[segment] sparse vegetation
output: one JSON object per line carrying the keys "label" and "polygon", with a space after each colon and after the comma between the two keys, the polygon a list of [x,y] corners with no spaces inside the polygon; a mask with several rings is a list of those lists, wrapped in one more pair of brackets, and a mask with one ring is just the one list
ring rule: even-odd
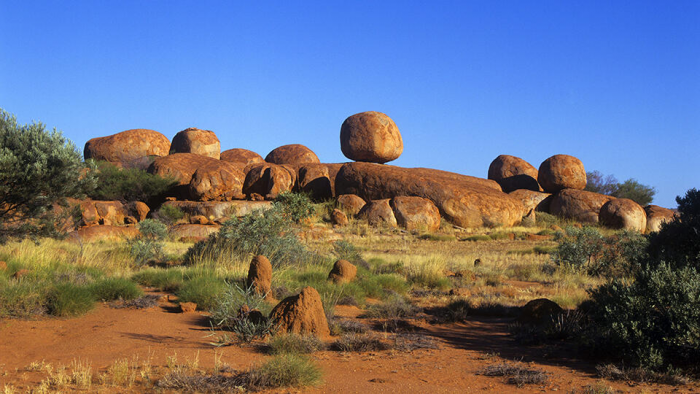
{"label": "sparse vegetation", "polygon": [[521,387],[527,384],[533,384],[542,385],[547,383],[549,379],[548,375],[544,372],[540,370],[526,367],[518,363],[509,363],[503,362],[503,363],[492,365],[487,367],[481,371],[481,375],[498,377],[499,376],[508,377],[507,383]]}
{"label": "sparse vegetation", "polygon": [[605,176],[598,171],[586,172],[587,180],[585,190],[601,194],[609,195],[618,198],[625,198],[630,199],[636,202],[641,206],[645,206],[651,203],[656,192],[655,188],[640,183],[634,179],[628,179],[621,183],[612,175]]}
{"label": "sparse vegetation", "polygon": [[136,168],[120,168],[108,162],[101,161],[96,163],[96,188],[90,191],[89,196],[96,200],[118,200],[123,202],[136,201],[140,201],[153,204],[164,198],[166,192],[176,184],[176,180],[172,178],[164,178],[155,174],[151,174],[142,169]]}

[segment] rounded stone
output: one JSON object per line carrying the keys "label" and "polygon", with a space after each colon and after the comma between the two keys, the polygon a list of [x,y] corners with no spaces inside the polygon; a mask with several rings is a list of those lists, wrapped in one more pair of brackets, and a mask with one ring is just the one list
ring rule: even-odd
{"label": "rounded stone", "polygon": [[147,129],[132,129],[104,137],[100,137],[91,139],[85,144],[84,151],[85,160],[90,159],[101,160],[128,167],[129,163],[144,157],[155,156],[167,156],[170,149],[170,142],[166,136],[156,131]]}
{"label": "rounded stone", "polygon": [[211,130],[202,130],[195,128],[188,128],[177,133],[174,137],[170,149],[170,154],[179,153],[192,153],[210,157],[216,159],[220,159],[220,142],[216,135]]}
{"label": "rounded stone", "polygon": [[528,162],[518,157],[507,155],[500,155],[489,165],[488,175],[488,179],[494,180],[500,184],[504,192],[508,193],[515,190],[524,189],[536,191],[541,190],[537,181],[538,175],[538,170]]}
{"label": "rounded stone", "polygon": [[238,163],[243,163],[247,165],[251,164],[255,164],[264,162],[264,159],[257,153],[249,150],[238,148],[234,148],[221,152],[220,160],[229,162]]}
{"label": "rounded stone", "polygon": [[599,218],[600,223],[610,228],[630,230],[641,232],[645,232],[647,225],[647,215],[644,209],[631,199],[621,198],[616,198],[605,203],[600,209]]}
{"label": "rounded stone", "polygon": [[306,146],[299,144],[291,144],[289,145],[284,145],[274,149],[265,158],[266,162],[280,165],[285,164],[297,164],[320,163],[320,161],[315,153]]}
{"label": "rounded stone", "polygon": [[538,174],[538,181],[546,193],[555,193],[564,189],[571,189],[584,190],[587,181],[586,174],[582,161],[577,158],[567,155],[560,154],[552,156],[544,161],[540,166]]}
{"label": "rounded stone", "polygon": [[340,137],[341,149],[344,155],[351,160],[376,163],[385,163],[397,159],[403,151],[403,141],[398,128],[392,119],[383,113],[372,111],[355,114],[349,117],[342,123]]}

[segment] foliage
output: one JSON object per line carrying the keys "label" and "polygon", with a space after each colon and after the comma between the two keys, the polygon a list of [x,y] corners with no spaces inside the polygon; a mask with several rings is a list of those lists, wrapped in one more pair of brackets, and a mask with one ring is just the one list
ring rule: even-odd
{"label": "foliage", "polygon": [[290,218],[293,222],[298,223],[312,216],[315,212],[315,208],[308,194],[303,193],[283,192],[278,195],[275,201],[275,204],[281,207],[282,211],[286,217]]}
{"label": "foliage", "polygon": [[84,166],[81,155],[73,143],[65,139],[58,130],[47,131],[44,124],[37,123],[18,125],[15,117],[0,108],[0,202],[0,242],[10,237],[61,236],[59,221],[71,213],[65,210],[62,215],[53,209],[54,204],[66,206],[65,197],[80,197],[95,186],[94,178],[89,172],[81,177]]}
{"label": "foliage", "polygon": [[167,292],[177,291],[182,286],[185,281],[184,273],[180,270],[172,269],[149,268],[138,272],[132,276],[132,280],[144,286],[154,287],[162,291],[169,291]]}
{"label": "foliage", "polygon": [[271,322],[267,319],[260,321],[255,321],[249,318],[250,311],[257,310],[261,312],[263,316],[267,316],[271,310],[271,306],[265,301],[263,296],[254,291],[252,287],[246,288],[242,288],[234,283],[230,283],[219,295],[210,310],[211,314],[211,319],[214,326],[234,332],[242,342],[249,342],[257,338],[264,338],[272,332],[273,327]]}
{"label": "foliage", "polygon": [[118,200],[123,202],[130,201],[154,202],[159,198],[164,196],[167,191],[176,184],[175,178],[165,178],[154,174],[150,174],[142,169],[134,168],[126,168],[122,169],[109,162],[102,161],[95,164],[98,170],[96,171],[97,183],[97,187],[88,194],[91,198],[98,200]]}
{"label": "foliage", "polygon": [[612,175],[605,177],[598,171],[586,172],[587,178],[587,183],[585,190],[601,194],[610,195],[619,198],[627,198],[637,202],[640,206],[645,206],[651,203],[656,192],[655,188],[640,183],[636,180],[631,178],[621,183]]}
{"label": "foliage", "polygon": [[296,236],[293,222],[290,216],[286,214],[281,204],[274,204],[272,208],[262,212],[258,211],[240,218],[232,218],[225,222],[218,233],[210,235],[208,239],[197,243],[189,249],[184,258],[185,263],[192,264],[196,261],[212,256],[228,255],[233,259],[237,257],[246,259],[251,255],[263,255],[267,257],[275,268],[286,266],[301,266],[307,263],[316,263],[321,258],[307,249]]}
{"label": "foliage", "polygon": [[68,316],[79,316],[93,309],[94,308],[95,300],[90,288],[70,283],[62,283],[55,286],[49,293],[47,299],[47,305],[48,311],[51,315],[63,317]]}
{"label": "foliage", "polygon": [[301,335],[293,333],[288,334],[281,334],[275,335],[269,340],[268,345],[272,354],[309,354],[324,349],[325,347],[324,343],[316,337],[311,335]]}
{"label": "foliage", "polygon": [[649,251],[655,261],[663,261],[674,267],[683,267],[690,266],[700,270],[700,191],[694,188],[687,191],[685,196],[676,198],[678,205],[678,216],[672,221],[664,224],[659,232],[650,234]]}
{"label": "foliage", "polygon": [[167,225],[172,225],[184,218],[185,214],[181,209],[176,206],[164,204],[154,213],[154,218],[163,223]]}
{"label": "foliage", "polygon": [[131,280],[123,278],[106,278],[94,282],[90,287],[91,292],[96,299],[101,301],[126,300],[132,300],[140,297],[143,293],[139,287]]}
{"label": "foliage", "polygon": [[180,302],[193,302],[197,304],[197,308],[203,310],[210,310],[217,305],[218,300],[225,291],[226,285],[224,281],[215,277],[209,276],[200,276],[187,281],[180,287],[176,293]]}
{"label": "foliage", "polygon": [[5,278],[0,278],[0,317],[13,317],[26,318],[46,313],[46,289],[38,283],[31,281],[2,280]]}
{"label": "foliage", "polygon": [[603,338],[592,338],[609,354],[619,354],[625,360],[633,365],[657,370],[672,367],[685,367],[694,365],[700,356],[700,274],[693,268],[688,267],[675,269],[661,262],[657,267],[648,267],[640,272],[632,284],[618,279],[591,291],[593,317],[596,329],[595,334]]}
{"label": "foliage", "polygon": [[358,249],[351,243],[344,240],[340,240],[333,243],[333,252],[339,259],[343,259],[348,261],[354,264],[360,263],[364,261]]}
{"label": "foliage", "polygon": [[388,350],[388,345],[381,341],[381,339],[374,335],[362,334],[351,332],[343,335],[330,346],[334,350],[345,352],[356,352],[375,351]]}
{"label": "foliage", "polygon": [[251,369],[248,373],[247,379],[250,386],[262,389],[267,388],[315,386],[321,382],[322,372],[310,359],[304,356],[289,354],[285,354],[276,356],[258,367]]}
{"label": "foliage", "polygon": [[130,252],[137,265],[142,265],[153,259],[160,259],[163,255],[163,248],[164,240],[167,235],[167,227],[162,223],[152,219],[145,219],[139,223],[139,229],[140,235],[128,241]]}

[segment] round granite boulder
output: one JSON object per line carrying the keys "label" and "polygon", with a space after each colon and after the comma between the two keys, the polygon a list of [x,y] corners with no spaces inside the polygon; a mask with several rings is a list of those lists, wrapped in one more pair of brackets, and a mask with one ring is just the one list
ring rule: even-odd
{"label": "round granite boulder", "polygon": [[160,156],[167,156],[170,149],[170,141],[166,136],[156,131],[147,129],[131,129],[109,136],[90,139],[85,145],[84,150],[84,155],[85,159],[92,159],[106,161],[119,165],[128,167],[129,163],[145,157]]}
{"label": "round granite boulder", "polygon": [[392,119],[385,114],[378,112],[370,111],[356,114],[349,117],[342,123],[340,136],[341,148],[344,155],[351,160],[376,163],[385,163],[397,159],[403,151],[403,141],[398,128]]}
{"label": "round granite boulder", "polygon": [[315,153],[306,146],[299,144],[291,144],[289,145],[284,145],[274,149],[265,158],[266,162],[280,165],[285,164],[297,164],[320,163],[320,161]]}
{"label": "round granite boulder", "polygon": [[500,155],[489,165],[488,178],[494,180],[500,184],[504,192],[508,193],[515,190],[524,189],[535,191],[539,191],[540,187],[537,181],[538,175],[538,170],[528,162],[518,157],[507,155]]}
{"label": "round granite boulder", "polygon": [[173,139],[170,149],[170,154],[179,153],[192,153],[210,157],[216,159],[220,159],[220,155],[221,151],[220,142],[214,132],[207,130],[202,130],[195,128],[188,128],[177,133]]}
{"label": "round granite boulder", "polygon": [[570,189],[583,190],[587,182],[586,173],[582,162],[577,158],[572,156],[559,154],[552,156],[544,161],[540,166],[538,174],[538,181],[546,193],[555,193],[564,189]]}

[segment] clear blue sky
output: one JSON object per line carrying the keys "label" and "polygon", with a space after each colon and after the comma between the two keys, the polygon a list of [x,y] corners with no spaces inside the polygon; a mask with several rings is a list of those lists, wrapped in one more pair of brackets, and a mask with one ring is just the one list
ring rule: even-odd
{"label": "clear blue sky", "polygon": [[225,149],[237,147],[254,150],[264,156],[280,144],[300,143],[312,148],[323,162],[344,162],[339,143],[339,129],[346,116],[369,110],[385,112],[396,121],[404,140],[404,154],[391,164],[408,167],[431,167],[485,178],[490,162],[501,153],[519,156],[536,166],[549,156],[561,153],[578,156],[587,168],[657,187],[656,204],[675,208],[675,197],[700,184],[700,1],[339,1],[58,1],[0,0],[0,107],[16,115],[22,124],[36,119],[60,130],[81,149],[88,139],[134,128],[154,128],[169,137],[190,126],[215,131]]}

